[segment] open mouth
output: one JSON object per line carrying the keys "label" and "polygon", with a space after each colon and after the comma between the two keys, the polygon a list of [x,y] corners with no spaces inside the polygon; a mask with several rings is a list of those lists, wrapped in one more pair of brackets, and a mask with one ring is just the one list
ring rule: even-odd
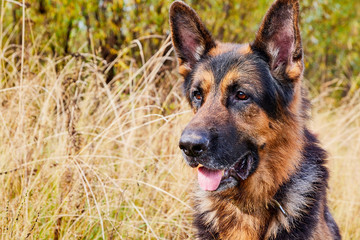
{"label": "open mouth", "polygon": [[199,185],[203,190],[208,191],[220,191],[236,186],[239,182],[244,180],[250,175],[251,171],[254,161],[253,155],[251,153],[247,153],[237,161],[234,165],[229,168],[225,169],[210,169],[203,166],[198,167],[198,181]]}

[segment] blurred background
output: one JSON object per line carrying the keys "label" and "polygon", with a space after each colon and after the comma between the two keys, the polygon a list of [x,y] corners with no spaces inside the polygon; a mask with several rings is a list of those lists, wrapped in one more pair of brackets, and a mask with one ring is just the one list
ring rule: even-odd
{"label": "blurred background", "polygon": [[[194,174],[184,163],[177,146],[180,134],[192,114],[181,93],[182,80],[177,72],[177,64],[169,37],[168,10],[172,1],[110,0],[47,0],[27,1],[1,0],[0,19],[0,159],[0,233],[2,239],[192,239],[190,195]],[[324,147],[329,151],[329,167],[331,172],[328,202],[342,233],[344,239],[360,239],[360,187],[360,86],[360,0],[302,0],[300,21],[306,65],[304,84],[308,90],[313,107],[310,128],[318,134]],[[185,1],[196,10],[216,39],[227,42],[249,42],[253,40],[262,18],[272,1],[268,0],[206,1]]]}
{"label": "blurred background", "polygon": [[[68,1],[64,0],[39,0],[37,1],[24,1],[27,7],[25,20],[26,30],[25,40],[27,44],[36,43],[46,55],[59,56],[80,52],[92,52],[108,61],[114,60],[120,50],[128,46],[135,39],[141,38],[143,51],[146,58],[150,57],[153,53],[162,43],[162,38],[169,34],[168,9],[171,1],[161,0],[152,1],[110,0],[103,0],[99,1],[87,0]],[[337,100],[354,92],[360,85],[359,73],[360,69],[360,23],[359,18],[360,2],[355,0],[302,0],[301,5],[301,27],[305,52],[306,71],[305,76],[310,82],[310,89],[317,94],[328,86],[336,86],[337,90],[331,94]],[[217,40],[229,42],[251,42],[260,22],[271,1],[267,0],[249,1],[193,1],[186,2],[195,8]],[[18,4],[3,2],[3,7],[6,7],[6,13],[2,16],[3,30],[16,36],[11,37],[5,34],[4,39],[8,38],[12,44],[20,44],[22,37],[21,33],[22,9]],[[115,73],[125,69],[119,62],[109,74],[109,81]],[[131,58],[138,57],[139,53],[137,50],[127,53]],[[156,35],[160,37],[149,37]]]}

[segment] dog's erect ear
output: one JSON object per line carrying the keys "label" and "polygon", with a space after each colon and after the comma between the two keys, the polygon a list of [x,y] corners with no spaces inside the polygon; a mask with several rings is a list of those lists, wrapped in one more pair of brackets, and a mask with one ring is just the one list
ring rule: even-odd
{"label": "dog's erect ear", "polygon": [[184,3],[180,1],[176,1],[172,3],[170,10],[170,23],[172,38],[173,45],[175,49],[179,62],[180,67],[179,71],[183,76],[187,75],[201,57],[203,55],[216,45],[211,35],[202,22],[194,10]]}
{"label": "dog's erect ear", "polygon": [[303,71],[303,55],[299,25],[299,4],[298,0],[276,0],[271,7],[265,16],[258,32],[255,40],[251,45],[252,49],[266,55],[269,62],[270,68],[273,76],[279,80],[289,80],[293,82],[299,79]]}

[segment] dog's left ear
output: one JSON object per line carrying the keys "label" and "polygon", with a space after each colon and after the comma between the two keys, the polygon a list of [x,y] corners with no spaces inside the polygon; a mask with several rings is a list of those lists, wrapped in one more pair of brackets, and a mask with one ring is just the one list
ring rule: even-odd
{"label": "dog's left ear", "polygon": [[179,71],[181,75],[186,76],[200,59],[200,58],[216,45],[210,33],[206,28],[194,10],[182,1],[176,1],[172,3],[170,10],[170,23],[172,39],[173,45],[179,61]]}
{"label": "dog's left ear", "polygon": [[259,52],[267,57],[272,74],[277,79],[281,81],[287,81],[296,82],[302,74],[303,70],[303,55],[299,25],[299,4],[298,0],[276,0],[271,7],[265,16],[258,32],[255,40],[251,45],[252,49]]}

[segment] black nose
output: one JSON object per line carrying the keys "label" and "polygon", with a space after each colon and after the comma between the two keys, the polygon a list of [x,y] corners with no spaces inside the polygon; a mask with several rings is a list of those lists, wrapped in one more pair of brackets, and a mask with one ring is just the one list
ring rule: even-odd
{"label": "black nose", "polygon": [[206,133],[204,132],[195,131],[191,130],[185,130],[182,135],[179,144],[180,149],[188,156],[193,157],[198,157],[202,154],[208,149],[209,143],[209,139]]}

